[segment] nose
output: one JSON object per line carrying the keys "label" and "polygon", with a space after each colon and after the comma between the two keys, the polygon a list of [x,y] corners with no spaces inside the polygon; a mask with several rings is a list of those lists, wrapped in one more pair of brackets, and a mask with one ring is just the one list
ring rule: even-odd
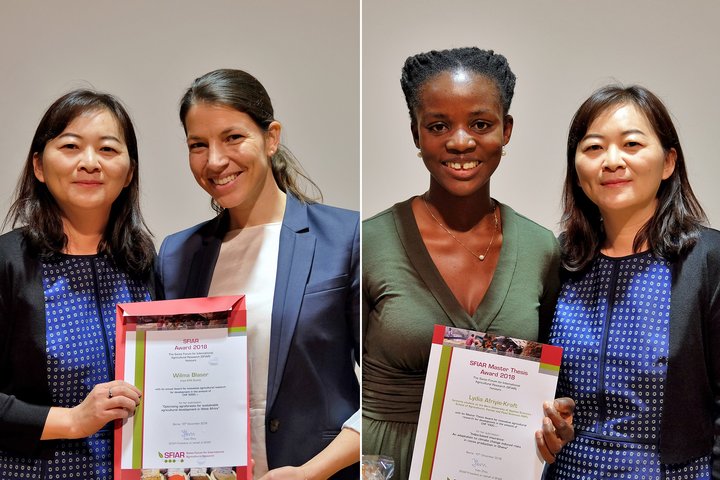
{"label": "nose", "polygon": [[93,147],[89,147],[84,150],[83,155],[80,155],[79,169],[85,170],[85,171],[90,173],[95,172],[100,170],[99,156]]}
{"label": "nose", "polygon": [[604,156],[603,161],[603,169],[611,171],[615,171],[619,168],[625,168],[626,165],[623,156],[623,152],[618,148],[614,146],[609,146]]}
{"label": "nose", "polygon": [[228,165],[228,161],[226,156],[220,147],[211,144],[208,147],[208,157],[207,164],[210,169],[214,171],[221,171]]}
{"label": "nose", "polygon": [[472,151],[476,148],[477,144],[473,136],[468,133],[464,128],[458,128],[449,138],[446,144],[448,151],[455,153],[464,153]]}

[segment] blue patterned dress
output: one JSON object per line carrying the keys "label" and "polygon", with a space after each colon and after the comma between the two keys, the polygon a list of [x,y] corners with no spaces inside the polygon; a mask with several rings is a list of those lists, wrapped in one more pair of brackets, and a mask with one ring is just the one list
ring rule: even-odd
{"label": "blue patterned dress", "polygon": [[[60,256],[59,260],[42,263],[43,288],[45,296],[47,375],[53,406],[73,407],[82,402],[94,385],[114,379],[116,304],[151,300],[147,286],[117,270],[104,255],[90,256]],[[54,458],[46,461],[15,455],[0,451],[0,479],[67,480],[112,480],[112,424],[108,424],[96,434],[84,439],[58,441]]]}
{"label": "blue patterned dress", "polygon": [[600,255],[583,275],[564,284],[558,302],[550,336],[550,343],[564,347],[563,362],[559,378],[557,395],[571,397],[576,401],[575,421],[576,439],[565,446],[554,464],[547,469],[545,479],[591,479],[608,478],[625,480],[636,479],[688,480],[710,479],[711,454],[679,465],[662,464],[659,459],[660,429],[665,381],[668,367],[671,273],[669,264],[648,252],[620,258],[611,258]]}

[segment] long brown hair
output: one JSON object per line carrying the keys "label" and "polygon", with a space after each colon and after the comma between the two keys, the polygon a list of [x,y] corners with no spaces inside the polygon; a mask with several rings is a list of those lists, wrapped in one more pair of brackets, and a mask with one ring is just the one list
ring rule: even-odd
{"label": "long brown hair", "polygon": [[645,243],[657,257],[673,261],[694,245],[698,237],[701,226],[707,222],[707,218],[692,190],[688,179],[683,152],[678,135],[668,111],[660,99],[646,88],[636,85],[625,87],[618,85],[608,85],[597,90],[582,104],[573,117],[568,134],[566,174],[563,193],[563,208],[561,244],[562,248],[562,261],[564,268],[570,271],[579,271],[585,268],[598,253],[605,238],[605,234],[599,209],[585,194],[580,186],[575,164],[576,151],[579,143],[586,134],[589,127],[598,116],[612,108],[624,105],[633,105],[648,119],[666,154],[673,148],[677,154],[674,170],[670,177],[662,181],[657,193],[658,205],[654,215],[640,230],[634,239],[633,250],[637,252]]}

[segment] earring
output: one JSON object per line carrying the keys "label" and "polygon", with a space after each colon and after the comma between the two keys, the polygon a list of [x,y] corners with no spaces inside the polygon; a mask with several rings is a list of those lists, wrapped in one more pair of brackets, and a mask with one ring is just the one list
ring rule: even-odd
{"label": "earring", "polygon": [[507,152],[503,146],[501,153],[501,156],[506,156]]}
{"label": "earring", "polygon": [[419,150],[416,155],[417,155],[418,158],[422,158],[422,152]]}

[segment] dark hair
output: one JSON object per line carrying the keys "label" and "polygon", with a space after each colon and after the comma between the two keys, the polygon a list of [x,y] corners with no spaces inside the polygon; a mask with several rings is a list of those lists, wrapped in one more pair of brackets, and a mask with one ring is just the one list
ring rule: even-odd
{"label": "dark hair", "polygon": [[129,185],[123,189],[112,205],[107,225],[97,252],[109,256],[118,267],[133,275],[142,276],[150,271],[154,256],[154,246],[149,232],[141,214],[139,202],[139,177],[137,140],[131,119],[119,100],[108,94],[82,89],[72,91],[59,98],[48,108],[36,129],[21,177],[15,190],[14,199],[4,223],[12,222],[13,228],[19,223],[25,225],[24,234],[31,249],[44,258],[50,258],[64,250],[68,240],[63,228],[60,208],[45,184],[35,177],[33,165],[33,155],[42,156],[47,143],[61,134],[74,119],[87,112],[107,111],[115,117],[122,131],[130,159],[132,175]]}
{"label": "dark hair", "polygon": [[[186,119],[188,112],[193,105],[200,103],[226,106],[249,115],[260,128],[266,131],[271,123],[275,120],[273,107],[269,95],[263,86],[255,77],[244,71],[235,69],[219,69],[210,72],[194,80],[192,84],[181,99],[179,117],[187,134]],[[277,151],[271,157],[271,167],[275,181],[283,192],[290,193],[303,202],[310,203],[323,199],[320,190],[304,171],[296,158],[285,146],[279,145]],[[224,209],[213,200],[211,205],[219,213]],[[307,195],[305,186],[313,191],[311,196]],[[299,179],[303,180],[304,186],[300,185]]]}
{"label": "dark hair", "polygon": [[662,181],[657,192],[658,206],[653,216],[638,232],[633,243],[633,249],[636,253],[645,243],[656,256],[672,262],[696,243],[701,226],[708,220],[689,183],[683,152],[669,112],[659,98],[642,86],[609,85],[596,90],[580,107],[573,117],[568,134],[566,176],[564,184],[561,245],[563,267],[570,271],[580,271],[588,265],[600,250],[605,234],[599,209],[585,194],[580,186],[575,164],[575,158],[578,145],[595,119],[610,108],[633,105],[644,115],[652,126],[666,154],[673,148],[677,154],[674,170],[670,177]]}
{"label": "dark hair", "polygon": [[492,50],[483,50],[476,47],[466,47],[437,51],[432,51],[415,55],[407,58],[402,69],[401,80],[401,86],[404,93],[412,123],[416,122],[414,113],[419,103],[420,90],[428,80],[441,73],[461,69],[467,69],[476,74],[481,75],[491,80],[496,84],[500,97],[504,115],[508,114],[513,96],[516,77],[511,70],[506,58],[502,54],[497,54]]}

